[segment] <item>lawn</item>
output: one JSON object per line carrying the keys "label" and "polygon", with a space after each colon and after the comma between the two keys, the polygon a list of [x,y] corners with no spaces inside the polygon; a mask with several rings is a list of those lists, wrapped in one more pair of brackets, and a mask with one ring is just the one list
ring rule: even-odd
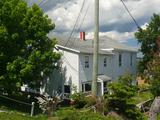
{"label": "lawn", "polygon": [[[22,113],[27,114],[29,115],[31,111],[31,107],[32,106],[23,104],[10,100],[0,97],[0,109],[3,110],[12,111],[16,111]],[[25,95],[18,95],[20,94],[12,96],[7,96],[7,97],[17,100],[27,103],[31,104],[32,102],[36,102],[36,100],[32,98],[27,98],[27,96]],[[35,104],[34,114],[36,115],[40,113],[41,113],[41,111],[38,106],[38,104]]]}
{"label": "lawn", "polygon": [[6,112],[8,113],[4,112],[1,112],[0,115],[0,120],[47,120],[47,117],[43,115],[39,115],[37,116],[31,117],[28,115],[17,112],[13,111],[15,112],[11,111],[13,112]]}
{"label": "lawn", "polygon": [[111,116],[103,116],[97,113],[92,113],[94,112],[88,111],[82,112],[81,110],[70,107],[64,107],[66,108],[62,108],[58,110],[54,113],[54,117],[52,117],[48,118],[47,116],[43,115],[38,115],[31,117],[29,115],[15,111],[5,112],[1,112],[0,115],[0,120],[123,120],[118,116],[113,116],[115,117]]}
{"label": "lawn", "polygon": [[104,116],[97,113],[94,113],[90,111],[87,111],[87,109],[84,110],[83,108],[83,110],[79,109],[71,108],[73,107],[67,107],[69,108],[65,107],[67,108],[62,108],[58,110],[55,112],[55,117],[56,115],[59,119],[60,120],[122,120],[122,119],[121,117],[116,115],[117,116]]}

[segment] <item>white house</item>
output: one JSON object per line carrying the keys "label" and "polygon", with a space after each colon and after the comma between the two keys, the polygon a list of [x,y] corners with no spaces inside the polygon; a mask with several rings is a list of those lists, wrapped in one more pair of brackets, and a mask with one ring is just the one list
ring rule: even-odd
{"label": "white house", "polygon": [[[59,41],[57,45],[58,50],[62,53],[61,64],[61,69],[53,71],[53,73],[48,80],[46,86],[45,84],[45,89],[49,94],[53,94],[54,91],[62,93],[66,96],[72,93],[76,90],[78,92],[82,92],[80,91],[87,93],[91,91],[92,72],[93,58],[93,40],[91,39],[85,39],[84,37],[80,39],[74,38],[76,39],[71,39],[67,44],[67,39],[61,37],[57,39]],[[137,51],[136,49],[122,44],[118,42],[117,41],[107,37],[100,37],[99,50],[99,54],[98,75],[98,95],[103,95],[106,90],[106,86],[107,82],[114,80],[115,80],[120,76],[126,73],[129,73],[133,75],[133,78],[136,74],[136,61]]]}

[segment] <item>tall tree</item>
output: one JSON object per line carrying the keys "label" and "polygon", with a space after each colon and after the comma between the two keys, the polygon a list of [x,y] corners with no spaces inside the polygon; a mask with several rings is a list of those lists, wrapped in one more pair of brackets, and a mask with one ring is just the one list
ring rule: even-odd
{"label": "tall tree", "polygon": [[151,83],[151,90],[152,94],[156,97],[156,96],[160,96],[160,57],[156,56],[158,57],[154,57],[154,59],[148,63],[147,67],[147,71],[145,75],[149,78],[149,82]]}
{"label": "tall tree", "polygon": [[160,95],[160,61],[160,15],[158,15],[154,14],[152,18],[150,23],[149,24],[146,29],[140,30],[136,33],[136,36],[141,45],[141,51],[144,55],[143,59],[140,63],[141,72],[145,75],[146,79],[147,77],[148,79],[151,84],[151,91],[155,97]]}
{"label": "tall tree", "polygon": [[146,26],[146,29],[141,29],[137,32],[136,33],[135,35],[138,40],[138,41],[141,45],[141,49],[140,49],[144,56],[143,57],[142,61],[140,61],[139,68],[140,73],[144,73],[144,72],[147,68],[147,66],[148,62],[152,61],[152,58],[153,60],[155,54],[158,50],[159,49],[156,43],[157,39],[160,34],[160,16],[156,14],[155,13],[151,19],[150,23]]}
{"label": "tall tree", "polygon": [[49,74],[51,70],[55,68],[60,57],[60,54],[53,52],[53,48],[55,47],[56,41],[55,39],[51,40],[47,35],[49,31],[53,30],[55,26],[49,18],[42,11],[37,5],[33,5],[32,7],[28,7],[26,2],[22,0],[1,0],[0,3],[0,89],[8,91],[6,92],[17,90],[23,84],[28,84],[29,86],[34,88],[39,87],[43,79]]}

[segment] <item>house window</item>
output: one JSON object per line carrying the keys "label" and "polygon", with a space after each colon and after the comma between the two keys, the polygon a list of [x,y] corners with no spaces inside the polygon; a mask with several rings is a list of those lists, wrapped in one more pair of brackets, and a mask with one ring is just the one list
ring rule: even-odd
{"label": "house window", "polygon": [[83,83],[82,86],[82,92],[87,92],[91,91],[91,83]]}
{"label": "house window", "polygon": [[133,64],[133,55],[131,53],[130,58],[130,66],[134,65]]}
{"label": "house window", "polygon": [[70,97],[71,91],[70,85],[64,85],[64,92],[63,97],[68,99]]}
{"label": "house window", "polygon": [[119,54],[119,67],[122,66],[122,54]]}
{"label": "house window", "polygon": [[85,56],[85,68],[89,68],[89,56]]}
{"label": "house window", "polygon": [[70,94],[71,92],[70,85],[64,85],[64,93],[66,93]]}
{"label": "house window", "polygon": [[104,57],[104,67],[107,67],[107,59],[108,58]]}

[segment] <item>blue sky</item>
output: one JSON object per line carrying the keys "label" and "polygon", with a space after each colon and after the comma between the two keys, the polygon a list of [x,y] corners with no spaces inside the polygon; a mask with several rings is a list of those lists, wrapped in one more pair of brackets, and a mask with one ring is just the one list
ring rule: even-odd
{"label": "blue sky", "polygon": [[[108,36],[115,40],[134,47],[138,47],[137,42],[137,41],[134,36],[134,34],[137,30],[137,28],[133,21],[124,8],[120,0],[100,0],[100,36]],[[29,4],[36,3],[42,3],[39,5],[42,9],[53,21],[56,25],[56,28],[49,34],[58,35],[69,35],[72,29],[80,10],[83,2],[83,0],[28,0]],[[160,12],[160,0],[124,0],[130,11],[140,26],[144,28],[146,24],[150,21],[151,16],[155,13],[159,14]],[[94,0],[85,0],[84,8],[83,9],[80,15],[80,18],[77,26],[81,26],[81,28],[78,32],[77,28],[74,34],[76,35],[74,36],[78,36],[79,31],[85,31],[88,38],[89,37],[93,37],[94,23]],[[84,17],[86,12],[87,8],[89,10],[88,11],[85,18]],[[84,18],[84,22],[83,23],[83,18]]]}

